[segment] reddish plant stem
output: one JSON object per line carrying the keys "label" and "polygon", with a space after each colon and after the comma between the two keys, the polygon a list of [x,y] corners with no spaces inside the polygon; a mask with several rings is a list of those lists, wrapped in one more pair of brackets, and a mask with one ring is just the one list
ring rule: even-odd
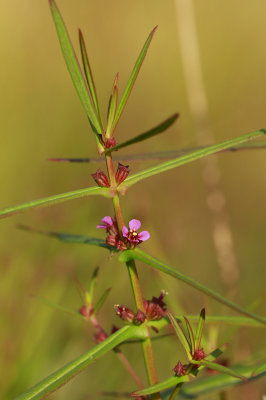
{"label": "reddish plant stem", "polygon": [[[145,363],[148,379],[149,384],[152,385],[156,384],[158,382],[154,359],[151,342],[150,335],[148,327],[147,328],[147,339],[143,340],[142,345]],[[128,270],[132,289],[137,309],[139,309],[144,312],[143,299],[140,283],[134,259],[126,263]],[[125,224],[121,207],[119,195],[116,191],[116,194],[113,199],[113,204],[117,221],[119,231],[122,239],[122,229]],[[111,155],[106,155],[106,163],[110,181],[111,188],[116,189],[117,185],[114,170],[113,163]],[[151,395],[151,399],[156,400],[160,400],[161,398],[160,393],[156,393]]]}

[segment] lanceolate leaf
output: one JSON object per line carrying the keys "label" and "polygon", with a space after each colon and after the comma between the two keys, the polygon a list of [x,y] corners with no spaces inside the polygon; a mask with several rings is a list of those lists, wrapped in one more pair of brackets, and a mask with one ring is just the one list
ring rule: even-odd
{"label": "lanceolate leaf", "polygon": [[95,288],[97,281],[99,271],[99,267],[96,267],[94,270],[90,280],[89,286],[89,290],[85,292],[85,300],[86,304],[90,304],[89,305],[93,304]]}
{"label": "lanceolate leaf", "polygon": [[159,392],[166,389],[173,387],[178,384],[183,382],[187,382],[189,378],[186,376],[178,377],[174,376],[169,378],[164,381],[144,389],[131,393],[131,396],[143,396]]}
{"label": "lanceolate leaf", "polygon": [[46,299],[42,297],[36,296],[37,299],[41,301],[41,302],[47,306],[48,306],[57,310],[62,311],[64,312],[80,318],[83,319],[83,317],[78,311],[74,311],[66,307],[59,304],[54,303],[49,300]]}
{"label": "lanceolate leaf", "polygon": [[139,181],[149,177],[194,161],[196,160],[221,151],[237,145],[248,141],[260,136],[264,135],[266,132],[264,129],[258,131],[247,134],[237,138],[226,141],[222,143],[213,145],[182,156],[147,169],[140,172],[136,174],[129,176],[119,187],[127,186],[127,187],[131,186]]}
{"label": "lanceolate leaf", "polygon": [[85,43],[82,32],[79,28],[79,40],[82,58],[84,70],[89,89],[90,93],[95,109],[97,113],[99,123],[100,123],[103,132],[103,126],[101,114],[98,99],[95,85],[92,72],[89,61]]}
{"label": "lanceolate leaf", "polygon": [[118,85],[119,75],[117,72],[117,74],[114,81],[112,92],[110,97],[108,109],[107,120],[106,137],[108,138],[111,136],[112,132],[112,126],[114,119],[117,107],[118,95]]}
{"label": "lanceolate leaf", "polygon": [[106,151],[107,154],[133,144],[143,141],[161,133],[168,129],[176,120],[178,118],[179,114],[176,113],[160,124],[144,133],[140,134],[135,137],[117,145],[111,148]]}
{"label": "lanceolate leaf", "polygon": [[191,350],[192,350],[181,328],[173,315],[169,312],[167,314],[172,325],[179,339],[187,354],[188,359],[191,360]]}
{"label": "lanceolate leaf", "polygon": [[205,360],[202,360],[198,362],[196,361],[194,361],[192,362],[198,365],[203,366],[208,368],[233,377],[246,381],[248,379],[238,372],[231,369],[222,365]]}
{"label": "lanceolate leaf", "polygon": [[195,345],[196,349],[198,349],[200,345],[205,321],[205,311],[204,307],[201,311],[197,328],[195,339]]}
{"label": "lanceolate leaf", "polygon": [[140,327],[126,325],[110,336],[104,341],[97,345],[92,349],[82,355],[50,375],[27,391],[16,398],[15,400],[40,400],[56,390],[71,379],[77,374],[85,369],[90,364],[118,345],[125,340],[138,337],[139,332],[141,331]]}
{"label": "lanceolate leaf", "polygon": [[[113,156],[113,161],[144,161],[153,160],[168,159],[177,158],[189,153],[195,152],[197,150],[206,148],[211,146],[200,146],[202,147],[197,147],[181,149],[165,151],[133,154],[117,156]],[[238,145],[223,150],[219,153],[228,152],[233,152],[241,150],[260,150],[266,148],[266,141],[258,140],[260,141],[255,141]],[[48,161],[61,162],[84,163],[92,163],[90,162],[104,163],[106,159],[99,157],[95,158],[91,157],[92,158],[49,158]]]}
{"label": "lanceolate leaf", "polygon": [[121,262],[125,262],[131,259],[135,259],[143,262],[155,268],[160,271],[172,276],[177,279],[182,281],[200,291],[213,298],[217,301],[240,313],[250,317],[266,325],[266,318],[257,315],[253,313],[248,311],[244,308],[239,305],[228,299],[211,289],[203,285],[192,278],[188,276],[183,274],[171,267],[165,264],[153,257],[144,252],[139,249],[134,250],[129,250],[125,251],[120,255],[119,259]]}
{"label": "lanceolate leaf", "polygon": [[151,32],[146,41],[141,51],[134,67],[131,75],[128,82],[125,90],[122,97],[117,109],[113,124],[113,126],[112,130],[114,131],[122,112],[125,106],[132,89],[140,69],[147,52],[148,49],[154,34],[157,28],[157,25]]}
{"label": "lanceolate leaf", "polygon": [[111,290],[111,288],[108,288],[103,294],[95,306],[94,305],[93,311],[93,315],[96,315],[99,310],[100,310],[108,296]]}
{"label": "lanceolate leaf", "polygon": [[[206,394],[214,393],[225,389],[234,386],[243,384],[243,382],[237,378],[224,374],[217,374],[204,377],[199,377],[192,381],[185,384],[181,389],[179,393],[179,399],[190,399],[197,398]],[[236,366],[232,367],[235,371],[246,377],[248,381],[252,381],[261,378],[266,375],[266,363],[261,363],[256,366]],[[164,391],[162,398],[164,399],[168,398],[170,391]],[[252,375],[252,371],[257,368],[261,371],[253,377]]]}
{"label": "lanceolate leaf", "polygon": [[77,58],[72,45],[66,28],[63,20],[54,0],[49,0],[52,15],[55,25],[57,32],[63,55],[74,85],[81,102],[89,119],[91,123],[99,134],[101,131],[101,127],[98,120],[92,107],[87,88],[86,82],[84,78]]}
{"label": "lanceolate leaf", "polygon": [[31,232],[40,234],[56,238],[63,242],[68,243],[76,243],[96,246],[100,247],[105,248],[111,251],[115,251],[117,250],[113,247],[106,244],[104,240],[98,238],[90,237],[83,235],[78,235],[59,232],[46,231],[37,229],[22,225],[17,226],[21,229]]}
{"label": "lanceolate leaf", "polygon": [[44,207],[64,202],[68,200],[75,199],[92,195],[101,195],[107,197],[112,197],[110,193],[107,188],[95,187],[91,187],[89,188],[81,189],[52,196],[36,200],[31,201],[14,206],[5,208],[0,210],[0,219],[11,216],[15,214],[23,212],[27,210],[40,207]]}

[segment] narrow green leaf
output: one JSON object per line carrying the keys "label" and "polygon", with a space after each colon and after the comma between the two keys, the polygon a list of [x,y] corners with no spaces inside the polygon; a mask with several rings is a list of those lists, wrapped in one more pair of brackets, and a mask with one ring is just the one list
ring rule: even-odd
{"label": "narrow green leaf", "polygon": [[117,250],[113,247],[106,244],[104,240],[98,238],[90,237],[83,235],[78,235],[59,232],[57,232],[41,230],[23,225],[18,225],[18,228],[22,229],[26,231],[56,238],[63,242],[68,243],[76,243],[96,246],[99,247],[105,248],[111,251],[115,251]]}
{"label": "narrow green leaf", "polygon": [[[179,399],[197,398],[203,395],[217,392],[233,386],[240,385],[244,384],[239,379],[225,374],[215,374],[210,376],[202,377],[198,378],[190,382],[183,386],[179,394]],[[250,382],[263,377],[266,376],[266,363],[264,362],[257,366],[236,366],[232,367],[235,371],[246,377]],[[252,371],[257,367],[261,368],[261,372],[255,376],[252,376]],[[168,395],[166,392],[163,394]]]}
{"label": "narrow green leaf", "polygon": [[85,111],[90,122],[95,128],[98,133],[101,133],[101,127],[93,109],[89,96],[85,79],[83,76],[79,63],[72,45],[66,28],[64,22],[57,6],[54,0],[49,0],[51,10],[57,33],[62,51],[66,64],[74,85],[81,102]]}
{"label": "narrow green leaf", "polygon": [[205,360],[200,360],[202,361],[193,361],[193,364],[200,365],[219,372],[245,381],[248,379],[241,374],[240,373],[222,365]]}
{"label": "narrow green leaf", "polygon": [[5,208],[0,210],[0,219],[11,216],[15,214],[23,212],[27,210],[40,207],[44,207],[64,202],[73,199],[84,197],[91,195],[101,195],[107,197],[112,197],[112,196],[107,188],[95,187],[89,187],[91,188],[79,189],[77,190],[40,199],[31,201],[14,206]]}
{"label": "narrow green leaf", "polygon": [[173,376],[160,383],[153,385],[147,388],[136,391],[132,393],[131,392],[131,396],[143,396],[148,395],[159,392],[166,389],[173,387],[178,384],[182,382],[186,382],[189,380],[188,376],[184,376],[180,377]]}
{"label": "narrow green leaf", "polygon": [[194,334],[192,328],[188,319],[184,316],[183,318],[184,318],[186,325],[189,336],[191,349],[191,350],[194,355],[195,349],[195,341]]}
{"label": "narrow green leaf", "polygon": [[169,312],[167,314],[172,325],[176,333],[176,334],[185,350],[187,354],[188,359],[190,360],[192,359],[191,352],[192,349],[191,348],[186,337],[185,336],[181,328],[173,315]]}
{"label": "narrow green leaf", "polygon": [[[165,151],[133,154],[117,156],[113,156],[113,161],[139,161],[167,159],[177,158],[189,153],[195,152],[197,150],[206,148],[211,146],[202,146],[198,147],[188,148],[182,149]],[[227,152],[234,152],[240,150],[258,150],[266,148],[266,141],[259,140],[250,143],[246,143],[238,145],[220,151],[220,153]],[[104,163],[105,159],[100,157],[94,158],[49,158],[48,161],[61,162],[84,163],[92,163],[90,162]]]}
{"label": "narrow green leaf", "polygon": [[166,130],[175,122],[179,115],[180,114],[176,113],[155,127],[133,138],[119,144],[105,151],[107,154],[120,149],[139,142],[143,141],[159,134],[165,131]]}
{"label": "narrow green leaf", "polygon": [[120,188],[124,186],[128,187],[146,178],[180,166],[215,153],[222,151],[229,148],[256,138],[265,134],[266,130],[261,129],[261,130],[250,133],[237,138],[226,141],[219,144],[216,144],[203,149],[197,150],[189,154],[186,154],[182,156],[142,171],[136,174],[129,176],[120,186]]}
{"label": "narrow green leaf", "polygon": [[155,268],[160,271],[172,276],[177,279],[182,281],[196,289],[215,299],[217,301],[240,313],[256,320],[266,325],[266,318],[255,314],[247,310],[241,306],[226,298],[215,291],[201,284],[192,278],[188,276],[183,274],[153,257],[148,254],[137,248],[134,250],[127,250],[120,254],[119,259],[121,262],[125,262],[131,259],[135,259],[143,262]]}
{"label": "narrow green leaf", "polygon": [[84,293],[86,293],[85,296],[86,304],[88,304],[91,306],[93,303],[95,288],[98,276],[99,271],[99,267],[96,267],[93,272],[92,276],[90,280],[89,286],[89,290]]}
{"label": "narrow green leaf", "polygon": [[72,315],[77,316],[82,319],[83,319],[82,315],[77,311],[73,311],[73,310],[67,308],[67,307],[54,303],[49,300],[46,299],[42,297],[37,296],[33,296],[36,298],[41,301],[44,305],[49,306],[49,307]]}
{"label": "narrow green leaf", "polygon": [[118,121],[125,106],[129,96],[133,87],[138,74],[145,57],[150,44],[154,34],[157,28],[157,25],[151,32],[148,37],[140,53],[132,72],[120,102],[117,109],[113,124],[113,126],[112,130],[114,131],[117,125]]}
{"label": "narrow green leaf", "polygon": [[112,126],[117,108],[118,96],[118,85],[119,75],[118,72],[115,78],[112,91],[109,102],[107,117],[107,121],[106,136],[108,138],[111,136],[112,132]]}
{"label": "narrow green leaf", "polygon": [[200,349],[199,348],[201,342],[202,334],[204,326],[205,320],[205,309],[204,307],[201,311],[197,328],[195,340],[195,345],[196,349]]}
{"label": "narrow green leaf", "polygon": [[105,290],[103,294],[95,306],[94,305],[93,311],[93,315],[96,315],[99,310],[100,310],[108,296],[111,290],[111,288],[107,288],[109,289]]}
{"label": "narrow green leaf", "polygon": [[129,339],[138,337],[139,332],[141,331],[140,327],[132,326],[127,325],[108,337],[106,340],[97,345],[92,349],[72,361],[53,373],[24,393],[18,396],[15,400],[38,400],[42,399],[59,388],[66,383],[76,375],[82,371],[90,364],[117,346],[122,342]]}
{"label": "narrow green leaf", "polygon": [[217,348],[205,357],[206,362],[207,361],[214,361],[216,359],[228,349],[229,345],[230,344],[226,343],[224,344],[218,348]]}
{"label": "narrow green leaf", "polygon": [[83,65],[86,78],[90,93],[93,102],[98,118],[98,120],[101,126],[101,132],[103,132],[103,125],[99,104],[96,89],[94,81],[91,67],[89,61],[85,43],[83,35],[81,29],[79,29],[79,40],[80,46]]}

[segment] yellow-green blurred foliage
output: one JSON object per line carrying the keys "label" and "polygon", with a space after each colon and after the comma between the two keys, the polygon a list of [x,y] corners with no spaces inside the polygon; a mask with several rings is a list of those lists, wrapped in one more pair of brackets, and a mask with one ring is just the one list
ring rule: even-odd
{"label": "yellow-green blurred foliage", "polygon": [[[113,312],[113,303],[133,305],[126,269],[114,259],[109,262],[106,250],[78,245],[67,245],[55,240],[15,229],[18,222],[43,229],[103,236],[103,232],[96,232],[95,226],[103,216],[112,214],[111,202],[96,196],[45,209],[41,209],[1,221],[0,340],[2,345],[0,367],[0,398],[12,398],[92,346],[92,329],[80,320],[46,307],[35,296],[41,296],[76,310],[82,305],[73,279],[77,276],[85,287],[94,267],[101,265],[100,280],[97,289],[98,296],[107,287],[114,286],[100,318],[106,329],[118,321]],[[46,0],[15,0],[7,2],[2,0],[0,4],[1,92],[1,135],[0,158],[1,207],[92,185],[91,175],[98,165],[54,164],[47,162],[48,157],[79,157],[96,156],[94,138],[65,66],[48,5]],[[77,27],[83,30],[102,108],[106,109],[115,72],[120,72],[120,87],[124,88],[137,56],[148,34],[155,25],[159,26],[117,132],[118,142],[145,131],[178,110],[181,119],[167,133],[123,151],[122,154],[182,148],[196,145],[194,124],[189,107],[182,65],[174,1],[148,0],[58,0],[58,4],[68,28],[74,45],[78,49]],[[217,142],[237,136],[266,126],[266,40],[265,27],[266,5],[265,0],[241,1],[200,0],[194,2],[205,87],[210,109],[211,126]],[[139,218],[152,237],[143,248],[189,275],[225,294],[226,290],[221,280],[212,238],[212,228],[198,161],[190,165],[154,177],[133,187],[122,201],[126,219]],[[261,298],[265,290],[266,196],[266,156],[264,150],[219,155],[219,162],[222,174],[222,180],[240,272],[237,301],[246,306]],[[128,391],[136,386],[111,352],[50,397],[55,400],[105,398],[97,393],[103,390]],[[229,314],[228,310],[189,288],[142,265],[138,267],[146,298],[158,294],[161,287],[169,291],[168,302],[178,302],[174,309],[196,314],[206,304],[208,313]],[[232,362],[254,357],[260,357],[263,345],[263,331],[253,329],[243,329],[229,340],[234,350],[229,352]],[[160,379],[168,377],[179,356],[180,348],[175,339],[168,342],[156,342],[155,349]],[[134,355],[126,347],[126,352],[140,375],[144,374],[140,349],[134,346]],[[233,389],[229,399],[250,398],[246,389]],[[151,163],[130,162],[131,172],[137,171]],[[252,397],[263,393],[262,383],[253,383]],[[261,303],[255,311],[264,313]],[[227,331],[223,327],[220,340]]]}

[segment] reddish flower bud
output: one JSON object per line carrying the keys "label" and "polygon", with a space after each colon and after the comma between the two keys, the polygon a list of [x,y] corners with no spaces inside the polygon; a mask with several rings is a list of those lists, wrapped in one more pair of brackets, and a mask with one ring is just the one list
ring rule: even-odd
{"label": "reddish flower bud", "polygon": [[95,181],[98,185],[98,186],[103,187],[110,187],[110,184],[108,178],[101,169],[98,169],[97,172],[91,175]]}
{"label": "reddish flower bud", "polygon": [[117,144],[116,140],[112,137],[113,138],[108,138],[105,144],[106,149],[108,149],[115,146]]}
{"label": "reddish flower bud", "polygon": [[90,311],[89,313],[88,306],[87,308],[84,304],[79,310],[79,313],[83,316],[88,318],[90,315]]}
{"label": "reddish flower bud", "polygon": [[134,318],[134,323],[138,325],[142,324],[146,319],[146,317],[145,313],[138,309],[138,310]]}
{"label": "reddish flower bud", "polygon": [[117,249],[120,250],[126,250],[127,248],[126,244],[122,241],[120,240],[118,240],[116,244]]}
{"label": "reddish flower bud", "polygon": [[173,369],[173,370],[176,374],[178,377],[186,375],[186,367],[187,366],[183,365],[179,360],[177,364]]}
{"label": "reddish flower bud", "polygon": [[163,301],[163,299],[165,295],[165,291],[162,290],[160,296],[157,298],[152,296],[152,300],[144,300],[144,306],[145,312],[149,320],[159,320],[165,315],[166,309],[166,305]]}
{"label": "reddish flower bud", "polygon": [[195,350],[194,354],[193,355],[193,359],[197,361],[200,361],[206,357],[206,353],[205,355],[203,348]]}
{"label": "reddish flower bud", "polygon": [[116,246],[117,239],[116,241],[116,236],[114,236],[110,234],[108,236],[107,234],[106,243],[107,244],[114,247]]}
{"label": "reddish flower bud", "polygon": [[102,342],[109,336],[103,331],[102,330],[98,331],[98,332],[94,334],[94,340],[97,344]]}
{"label": "reddish flower bud", "polygon": [[130,171],[129,170],[129,166],[126,166],[120,163],[119,162],[118,167],[116,173],[116,181],[118,185],[122,183],[127,177],[128,176]]}
{"label": "reddish flower bud", "polygon": [[135,315],[134,314],[133,310],[132,310],[128,308],[123,306],[115,305],[114,307],[117,315],[122,319],[126,321],[127,322],[131,323],[133,320]]}
{"label": "reddish flower bud", "polygon": [[115,325],[112,325],[111,334],[112,334],[118,331],[120,328]]}

